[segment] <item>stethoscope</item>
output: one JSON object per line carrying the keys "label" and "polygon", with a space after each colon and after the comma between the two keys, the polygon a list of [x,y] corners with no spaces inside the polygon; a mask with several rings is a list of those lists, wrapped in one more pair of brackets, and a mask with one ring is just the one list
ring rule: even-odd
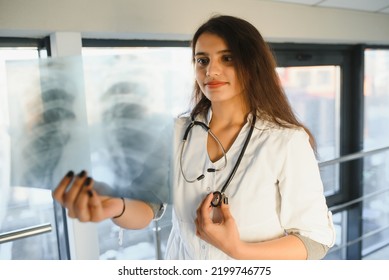
{"label": "stethoscope", "polygon": [[[206,176],[203,174],[194,179],[189,179],[184,175],[182,160],[183,162],[183,153],[185,145],[188,139],[189,134],[191,130],[194,126],[198,125],[204,129],[216,142],[220,148],[223,154],[224,162],[223,166],[219,168],[208,168],[206,172],[214,172],[223,170],[227,164],[227,158],[226,153],[221,143],[206,124],[202,122],[194,120],[194,117],[192,117],[192,121],[188,126],[184,134],[182,141],[180,156],[180,167],[181,173],[183,177],[186,182],[191,183],[202,180]],[[228,203],[228,197],[224,195],[226,190],[234,176],[239,166],[249,142],[253,132],[256,119],[256,117],[254,114],[250,129],[246,138],[243,146],[236,163],[231,172],[227,180],[220,191],[213,192],[213,198],[210,204],[214,207],[219,207],[222,202]]]}

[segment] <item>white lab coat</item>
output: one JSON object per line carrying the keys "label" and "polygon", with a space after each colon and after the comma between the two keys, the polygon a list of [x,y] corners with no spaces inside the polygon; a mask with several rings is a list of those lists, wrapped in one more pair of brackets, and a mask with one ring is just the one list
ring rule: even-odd
{"label": "white lab coat", "polygon": [[[320,243],[331,247],[335,240],[335,233],[330,212],[327,207],[317,162],[309,142],[309,137],[303,129],[283,128],[257,118],[254,131],[243,158],[237,171],[226,191],[228,198],[230,210],[236,222],[242,241],[255,242],[278,238],[288,233],[298,233]],[[226,254],[196,236],[194,222],[196,215],[196,210],[205,196],[211,192],[220,190],[230,173],[237,160],[249,130],[248,123],[242,128],[237,138],[227,153],[227,166],[221,171],[208,173],[206,169],[212,167],[220,167],[224,162],[223,158],[214,163],[210,161],[207,151],[207,132],[199,126],[193,127],[183,153],[183,170],[187,179],[194,179],[204,173],[205,179],[191,183],[187,183],[181,174],[179,161],[182,137],[190,121],[190,117],[179,117],[175,123],[174,144],[173,213],[172,230],[167,244],[166,259],[230,259]],[[206,120],[201,120],[208,124],[212,114],[211,110]]]}

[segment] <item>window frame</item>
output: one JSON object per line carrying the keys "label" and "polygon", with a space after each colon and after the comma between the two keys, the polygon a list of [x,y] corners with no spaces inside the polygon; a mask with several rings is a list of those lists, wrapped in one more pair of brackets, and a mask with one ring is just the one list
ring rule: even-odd
{"label": "window frame", "polygon": [[38,51],[39,57],[41,57],[41,51],[46,50],[47,52],[47,56],[50,56],[51,54],[50,40],[49,37],[39,38],[33,39],[35,38],[15,37],[0,37],[0,48],[29,47],[36,47]]}

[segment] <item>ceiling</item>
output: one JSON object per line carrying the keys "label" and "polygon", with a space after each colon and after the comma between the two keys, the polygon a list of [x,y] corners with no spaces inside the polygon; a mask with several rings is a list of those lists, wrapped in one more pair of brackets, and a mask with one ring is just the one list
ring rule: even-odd
{"label": "ceiling", "polygon": [[283,2],[287,3],[300,4],[317,7],[336,8],[363,11],[367,12],[382,13],[389,14],[389,0],[270,0],[272,1]]}

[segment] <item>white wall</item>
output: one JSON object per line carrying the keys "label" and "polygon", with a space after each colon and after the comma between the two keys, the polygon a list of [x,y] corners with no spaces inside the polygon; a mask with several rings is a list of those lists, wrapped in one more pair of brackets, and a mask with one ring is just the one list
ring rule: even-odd
{"label": "white wall", "polygon": [[382,14],[304,6],[292,4],[276,3],[265,0],[65,0],[0,0],[0,36],[25,37],[40,37],[48,35],[54,32],[79,32],[86,38],[161,39],[190,39],[196,27],[213,14],[217,13],[234,15],[245,18],[254,24],[268,41],[279,42],[318,42],[341,43],[366,43],[389,44],[389,14]]}

